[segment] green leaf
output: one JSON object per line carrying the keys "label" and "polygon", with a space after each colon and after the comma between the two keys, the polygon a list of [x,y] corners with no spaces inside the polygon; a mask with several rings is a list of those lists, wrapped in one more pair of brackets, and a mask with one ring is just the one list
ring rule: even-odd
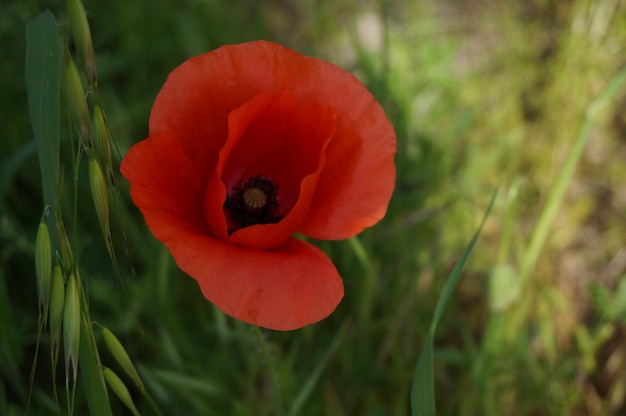
{"label": "green leaf", "polygon": [[478,229],[475,233],[472,239],[464,251],[459,261],[455,266],[448,279],[439,298],[426,340],[414,372],[413,381],[411,392],[411,407],[413,416],[435,416],[435,410],[434,377],[433,364],[433,339],[437,325],[444,311],[461,276],[462,271],[473,249],[485,222],[494,204],[497,194],[497,189],[493,194],[489,205]]}
{"label": "green leaf", "polygon": [[27,38],[25,69],[27,92],[31,123],[40,162],[45,205],[55,206],[56,198],[56,187],[59,165],[60,109],[60,53],[58,33],[56,20],[50,11],[46,10],[26,25],[26,40]]}

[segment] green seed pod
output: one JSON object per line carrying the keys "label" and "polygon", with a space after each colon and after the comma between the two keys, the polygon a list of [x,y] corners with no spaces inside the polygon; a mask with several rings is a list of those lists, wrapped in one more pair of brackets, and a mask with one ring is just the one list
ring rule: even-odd
{"label": "green seed pod", "polygon": [[111,148],[111,136],[110,131],[107,125],[104,113],[99,105],[96,105],[93,110],[94,130],[94,142],[96,154],[97,157],[104,169],[106,174],[106,178],[110,187],[114,187],[115,185],[112,165]]}
{"label": "green seed pod", "polygon": [[109,239],[110,230],[109,225],[109,210],[107,188],[105,179],[98,161],[93,157],[89,159],[89,177],[92,196],[95,208],[107,249],[109,249],[110,240]]}
{"label": "green seed pod", "polygon": [[80,293],[77,278],[73,272],[69,277],[67,282],[65,296],[65,302],[63,318],[63,331],[66,371],[66,387],[70,378],[70,365],[72,369],[73,380],[76,380],[78,365],[80,338],[81,308],[80,301]]}
{"label": "green seed pod", "polygon": [[57,221],[57,232],[59,241],[60,255],[60,261],[63,271],[67,274],[71,273],[74,267],[74,259],[73,254],[65,228],[63,222]]}
{"label": "green seed pod", "polygon": [[97,77],[94,53],[90,30],[84,7],[81,0],[68,0],[67,4],[69,25],[75,45],[82,59],[86,75],[90,85],[97,85]]}
{"label": "green seed pod", "polygon": [[81,142],[86,149],[92,149],[90,121],[86,97],[82,83],[74,62],[70,57],[67,61],[65,73],[65,84],[68,104],[70,108],[72,116],[79,131]]}
{"label": "green seed pod", "polygon": [[50,304],[50,325],[51,347],[51,353],[52,361],[55,366],[58,360],[58,355],[60,348],[60,337],[62,325],[65,300],[65,294],[62,270],[60,266],[55,265],[52,274],[52,282]]}
{"label": "green seed pod", "polygon": [[39,308],[40,316],[47,320],[52,272],[52,251],[49,231],[44,217],[42,216],[38,229],[36,238],[35,257],[36,277],[37,281]]}
{"label": "green seed pod", "polygon": [[141,391],[145,390],[144,386],[137,371],[132,362],[128,354],[121,343],[109,329],[103,327],[102,333],[105,344],[113,357],[124,371],[129,375]]}
{"label": "green seed pod", "polygon": [[103,372],[105,379],[109,387],[134,415],[138,415],[140,414],[135,406],[128,389],[123,382],[110,368],[104,367]]}

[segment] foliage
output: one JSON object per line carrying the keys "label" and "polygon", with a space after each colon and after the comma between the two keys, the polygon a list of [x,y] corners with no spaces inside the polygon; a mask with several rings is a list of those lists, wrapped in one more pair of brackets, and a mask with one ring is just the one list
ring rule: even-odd
{"label": "foliage", "polygon": [[[0,87],[4,94],[0,107],[0,414],[54,414],[56,409],[83,415],[97,400],[92,393],[106,386],[99,363],[115,374],[106,379],[123,382],[140,414],[324,414],[393,415],[410,413],[411,380],[443,287],[486,210],[494,187],[501,190],[458,286],[439,321],[432,348],[436,407],[442,415],[621,414],[626,410],[625,340],[626,222],[626,134],[623,47],[626,42],[626,6],[615,0],[485,2],[335,1],[270,1],[84,2],[93,41],[97,86],[82,64],[85,59],[74,48],[65,4],[14,0],[0,4]],[[54,15],[59,28],[62,74],[73,55],[90,109],[98,105],[113,139],[113,172],[129,146],[146,137],[150,106],[169,72],[188,57],[224,44],[264,38],[334,62],[361,78],[387,110],[399,137],[397,189],[385,220],[350,242],[321,242],[344,278],[347,294],[335,313],[321,323],[293,332],[260,331],[223,315],[202,297],[194,281],[179,271],[164,248],[152,238],[119,176],[102,186],[111,207],[110,240],[95,210],[89,176],[90,158],[76,152],[82,131],[61,93],[59,180],[54,190],[42,180],[26,94],[26,24],[48,7]],[[53,215],[63,221],[74,258],[66,265],[78,280],[80,324],[80,371],[75,396],[66,395],[66,372],[53,370],[50,359],[54,344],[44,329],[41,337],[35,262],[36,234],[45,206],[43,190],[59,192]],[[114,334],[132,362],[139,379],[109,349],[102,333]],[[112,414],[123,414],[125,405],[108,389]],[[29,404],[30,368],[35,372]]]}

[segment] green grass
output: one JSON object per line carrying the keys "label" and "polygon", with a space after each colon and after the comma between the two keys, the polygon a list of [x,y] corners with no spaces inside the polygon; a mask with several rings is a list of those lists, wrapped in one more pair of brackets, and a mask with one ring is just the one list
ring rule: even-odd
{"label": "green grass", "polygon": [[[117,188],[109,190],[112,242],[118,256],[113,266],[92,201],[86,158],[78,165],[75,149],[79,137],[61,93],[59,183],[40,173],[57,169],[39,162],[26,89],[26,24],[48,7],[55,16],[63,48],[69,43],[65,2],[8,1],[0,4],[0,134],[0,415],[68,414],[63,357],[53,379],[47,330],[42,334],[30,404],[28,383],[37,345],[38,313],[34,260],[36,231],[46,203],[63,219],[82,282],[83,325],[80,350],[81,370],[73,399],[74,414],[80,415],[108,400],[113,414],[130,414],[110,389],[103,398],[100,362],[122,379],[140,413],[206,415],[410,415],[412,380],[421,351],[432,343],[435,407],[440,415],[619,415],[626,411],[626,333],[626,93],[623,56],[626,43],[626,7],[616,0],[477,2],[348,1],[258,2],[235,1],[123,2],[85,1],[98,68],[98,93],[87,96],[90,105],[100,102],[115,140],[114,171],[129,146],[146,137],[150,107],[167,74],[186,58],[226,44],[264,38],[334,62],[359,76],[385,108],[398,134],[397,186],[386,219],[354,240],[318,243],[332,258],[344,278],[346,294],[335,313],[316,325],[285,333],[256,329],[222,314],[202,297],[194,280],[179,271],[166,249],[152,237],[129,197],[127,184],[118,176]],[[436,308],[447,281],[479,225],[495,188],[501,190],[446,309]],[[99,327],[106,327],[117,336],[137,369],[146,390],[136,384],[106,347]],[[439,321],[433,337],[430,328],[436,309]],[[118,266],[124,288],[116,280]]]}

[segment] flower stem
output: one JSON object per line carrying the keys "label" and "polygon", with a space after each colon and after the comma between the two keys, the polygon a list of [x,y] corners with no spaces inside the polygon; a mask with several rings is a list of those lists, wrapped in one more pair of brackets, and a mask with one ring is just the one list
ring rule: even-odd
{"label": "flower stem", "polygon": [[276,414],[280,416],[285,414],[283,405],[281,387],[279,381],[278,375],[271,356],[266,342],[261,331],[260,327],[254,325],[256,336],[265,357],[272,382],[274,389],[274,398],[276,409]]}

